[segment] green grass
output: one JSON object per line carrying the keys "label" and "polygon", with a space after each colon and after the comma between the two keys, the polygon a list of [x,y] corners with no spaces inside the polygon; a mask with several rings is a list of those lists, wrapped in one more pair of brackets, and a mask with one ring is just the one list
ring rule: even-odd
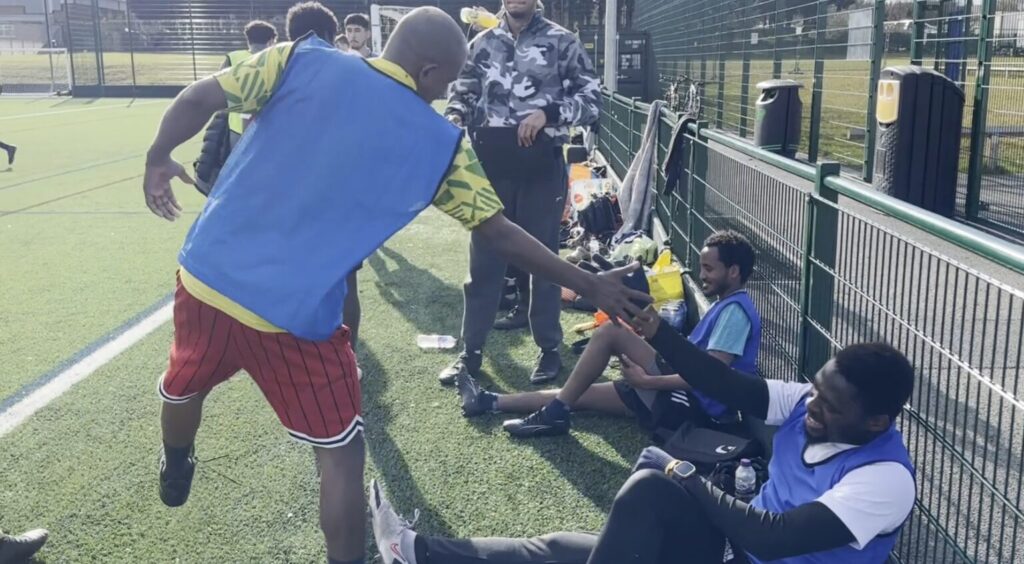
{"label": "green grass", "polygon": [[[136,101],[110,101],[49,100],[0,102],[0,137],[20,147],[14,169],[0,173],[0,260],[3,265],[4,283],[0,285],[0,316],[6,328],[0,334],[0,344],[5,362],[0,367],[0,399],[7,396],[169,293],[175,267],[175,253],[188,226],[188,220],[171,224],[161,223],[145,209],[141,194],[142,155],[153,134],[166,101]],[[193,190],[180,190],[185,209],[194,214],[202,203]],[[195,155],[194,146],[179,152],[181,159]]]}
{"label": "green grass", "polygon": [[[108,52],[102,55],[103,78],[108,85],[133,85],[133,59],[134,61],[134,80],[137,85],[186,85],[197,78],[201,78],[218,70],[224,61],[224,55],[197,55],[193,61],[192,53],[140,53]],[[0,54],[0,75],[6,83],[25,83],[48,84],[51,79],[51,59],[58,80],[67,81],[69,65],[68,54],[53,56],[42,54]],[[76,78],[80,84],[96,84],[98,63],[95,52],[75,52],[72,61]]]}
{"label": "green grass", "polygon": [[[288,439],[254,384],[242,373],[210,395],[198,443],[200,466],[191,500],[178,511],[162,507],[156,494],[156,463],[159,451],[157,378],[164,368],[171,334],[165,326],[114,360],[0,440],[0,525],[6,530],[45,526],[53,533],[40,562],[319,562],[324,555],[317,519],[317,484],[310,450]],[[513,442],[500,430],[500,417],[463,420],[453,392],[437,385],[436,374],[452,355],[420,351],[415,345],[416,333],[458,333],[469,238],[455,222],[430,209],[370,258],[359,276],[364,317],[359,358],[365,372],[363,392],[369,454],[368,475],[382,478],[400,511],[424,510],[420,531],[450,535],[534,535],[556,530],[598,530],[614,496],[645,440],[630,421],[593,416],[577,417],[573,436],[534,442]],[[202,200],[187,188],[177,191],[190,215],[172,225],[147,215],[140,193],[141,156],[166,102],[132,105],[116,100],[0,102],[1,137],[21,146],[16,169],[0,176],[0,258],[5,280],[0,286],[0,358],[0,401],[168,293],[173,287],[176,251]],[[526,390],[535,348],[527,333],[493,334],[485,368],[495,389]],[[16,118],[20,114],[105,107],[101,110]],[[567,313],[562,319],[567,328],[586,317]],[[126,161],[87,168],[86,164],[123,157]],[[181,159],[193,157],[195,145],[178,153]],[[73,193],[107,183],[111,186],[78,195]]]}

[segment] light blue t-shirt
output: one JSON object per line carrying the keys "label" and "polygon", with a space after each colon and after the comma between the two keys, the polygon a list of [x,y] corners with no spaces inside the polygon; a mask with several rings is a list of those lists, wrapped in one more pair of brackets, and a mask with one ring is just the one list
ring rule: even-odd
{"label": "light blue t-shirt", "polygon": [[751,330],[751,321],[739,304],[734,303],[729,305],[723,310],[715,324],[707,346],[707,351],[719,351],[734,355],[738,357],[743,355],[747,340]]}

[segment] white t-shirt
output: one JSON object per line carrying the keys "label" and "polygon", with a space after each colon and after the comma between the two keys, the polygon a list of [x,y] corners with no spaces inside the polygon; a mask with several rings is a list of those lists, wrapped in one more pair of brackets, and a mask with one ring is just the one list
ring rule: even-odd
{"label": "white t-shirt", "polygon": [[[848,473],[831,489],[823,494],[816,500],[830,509],[846,526],[857,539],[850,545],[860,550],[876,536],[893,532],[901,526],[912,510],[916,494],[914,478],[905,467],[895,462],[879,462],[858,468]],[[766,423],[770,425],[781,425],[812,390],[812,385],[805,383],[791,383],[768,380],[769,404]],[[814,464],[856,446],[842,443],[818,443],[809,445],[804,454],[804,463]]]}

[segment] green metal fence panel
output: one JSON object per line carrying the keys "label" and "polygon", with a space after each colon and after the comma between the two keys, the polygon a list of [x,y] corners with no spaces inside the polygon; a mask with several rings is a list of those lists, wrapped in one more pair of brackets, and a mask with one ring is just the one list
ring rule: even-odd
{"label": "green metal fence panel", "polygon": [[[1000,282],[914,240],[911,229],[880,225],[843,199],[851,199],[1023,274],[1024,253],[1013,245],[880,194],[861,182],[839,175],[838,165],[824,162],[816,168],[761,151],[723,132],[694,126],[689,132],[692,148],[685,189],[659,196],[656,206],[675,254],[692,268],[704,237],[713,230],[729,228],[743,232],[758,249],[758,263],[748,287],[765,324],[759,370],[764,377],[790,380],[809,377],[828,358],[848,343],[888,340],[912,359],[918,375],[916,389],[899,423],[918,469],[916,508],[903,531],[893,558],[898,563],[1024,562],[1024,439],[1021,356],[1024,351],[1024,291]],[[607,96],[603,124],[624,107],[645,116],[647,105],[633,105],[618,96]],[[677,117],[666,110],[659,133],[659,156]],[[603,128],[599,145],[603,151],[624,146],[608,138],[614,131]],[[628,164],[633,154],[620,151],[604,157]]]}
{"label": "green metal fence panel", "polygon": [[632,27],[650,32],[655,67],[664,93],[684,77],[705,82],[705,115],[716,127],[748,139],[753,135],[752,105],[757,98],[756,83],[771,78],[789,78],[802,83],[805,106],[800,154],[810,162],[833,160],[841,163],[845,172],[871,179],[875,150],[874,96],[879,71],[885,67],[915,63],[936,69],[958,84],[966,94],[959,173],[957,213],[967,221],[978,222],[1017,239],[1024,239],[1024,87],[1024,0],[747,0],[636,0]]}
{"label": "green metal fence panel", "polygon": [[974,119],[979,125],[972,130],[972,163],[967,203],[967,217],[1024,238],[1024,57],[1024,35],[1020,30],[1024,17],[1024,0],[989,0],[974,8],[980,11],[983,32],[979,41],[978,65],[985,71],[977,74],[975,102],[984,106],[975,108]]}

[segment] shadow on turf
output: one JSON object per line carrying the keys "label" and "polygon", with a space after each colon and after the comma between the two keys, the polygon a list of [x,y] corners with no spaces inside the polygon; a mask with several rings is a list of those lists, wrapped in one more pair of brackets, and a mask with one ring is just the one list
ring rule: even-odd
{"label": "shadow on turf", "polygon": [[[455,335],[459,333],[461,317],[453,316],[452,311],[462,311],[462,294],[460,290],[446,283],[428,271],[409,262],[404,255],[383,245],[378,251],[367,258],[367,262],[378,278],[376,285],[382,298],[413,325],[420,334],[446,334]],[[393,268],[385,262],[385,258],[396,263]]]}
{"label": "shadow on turf", "polygon": [[[650,442],[636,426],[635,421],[629,418],[590,414],[584,412],[573,416],[574,432],[583,432],[598,435],[621,457],[622,462],[609,460],[591,451],[572,434],[565,436],[547,438],[521,439],[508,438],[507,440],[532,448],[555,468],[585,497],[604,511],[608,512],[618,490],[628,477],[630,468],[641,452]],[[478,432],[487,435],[505,419],[522,416],[503,413],[466,419],[467,424]]]}
{"label": "shadow on turf", "polygon": [[[377,287],[381,297],[412,324],[418,333],[459,335],[461,331],[461,315],[452,315],[452,312],[463,312],[463,295],[461,289],[445,282],[429,271],[413,264],[402,254],[386,246],[381,246],[378,251],[367,258],[367,263],[377,276]],[[528,379],[528,370],[508,353],[530,336],[525,330],[490,336],[491,345],[485,353],[493,365],[502,368],[503,377],[507,377],[510,369],[515,370],[515,377],[506,382],[511,384],[526,383]],[[393,262],[395,266],[389,266],[385,259]]]}
{"label": "shadow on turf", "polygon": [[370,347],[362,346],[359,351],[359,362],[365,376],[361,384],[363,390],[366,444],[369,456],[380,475],[384,489],[397,511],[411,513],[415,508],[420,510],[422,519],[429,523],[432,534],[448,537],[453,536],[450,526],[441,514],[433,510],[414,480],[412,472],[400,448],[394,441],[389,432],[389,425],[392,419],[391,407],[385,403],[378,403],[373,400],[384,396],[389,383],[386,371]]}
{"label": "shadow on turf", "polygon": [[[629,475],[629,467],[606,459],[594,453],[581,443],[574,435],[551,438],[525,440],[521,442],[531,447],[546,460],[585,497],[606,513],[610,510],[616,494]],[[623,437],[614,437],[605,435],[607,442],[629,442],[628,450],[639,450],[643,447],[634,440]],[[618,453],[628,448],[624,444],[614,448]]]}

